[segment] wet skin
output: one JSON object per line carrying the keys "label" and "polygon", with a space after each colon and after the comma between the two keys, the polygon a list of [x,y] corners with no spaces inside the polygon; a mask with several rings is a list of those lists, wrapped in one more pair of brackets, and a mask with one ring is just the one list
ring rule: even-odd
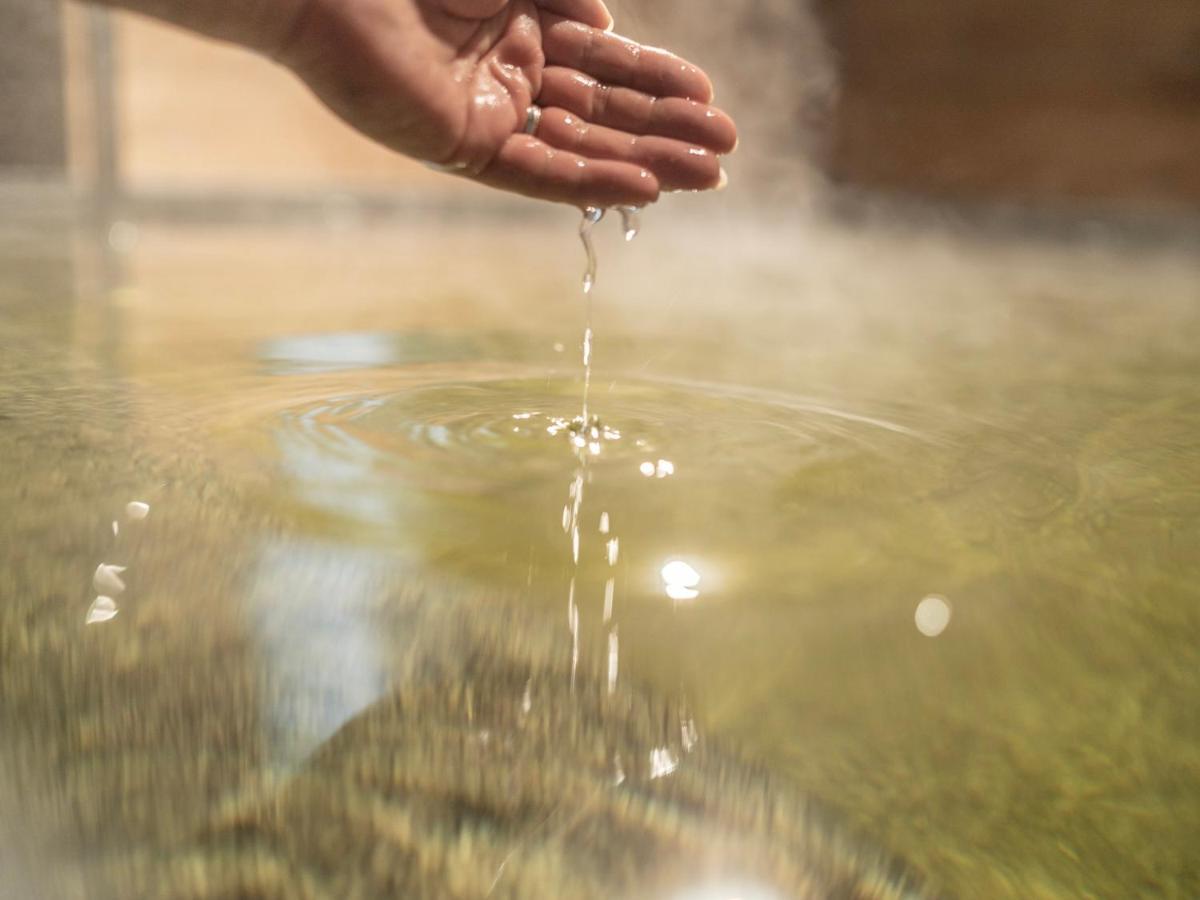
{"label": "wet skin", "polygon": [[[611,17],[601,0],[234,0],[213,0],[199,5],[181,0],[101,0],[245,45],[286,65],[333,111],[354,128],[391,149],[491,187],[579,207],[642,206],[656,201],[661,191],[714,189],[726,183],[719,157],[734,150],[738,135],[731,117],[713,106],[713,83],[699,67],[668,52],[613,34]],[[544,108],[544,116],[533,134],[524,133],[530,104]]]}

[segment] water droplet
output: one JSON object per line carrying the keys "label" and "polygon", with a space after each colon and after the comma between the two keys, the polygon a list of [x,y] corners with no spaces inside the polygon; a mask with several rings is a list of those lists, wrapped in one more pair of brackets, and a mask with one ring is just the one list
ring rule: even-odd
{"label": "water droplet", "polygon": [[622,218],[622,224],[625,240],[630,243],[638,234],[640,229],[639,209],[636,207],[626,206],[618,208]]}
{"label": "water droplet", "polygon": [[610,520],[608,512],[602,512],[599,524],[599,530],[601,534],[608,534],[610,529]]}
{"label": "water droplet", "polygon": [[140,501],[132,501],[125,506],[125,515],[131,520],[137,521],[144,520],[148,515],[150,511],[150,507],[147,503]]}
{"label": "water droplet", "polygon": [[604,218],[605,210],[597,207],[587,207],[584,211],[579,233],[586,255],[586,267],[583,279],[583,288],[585,295],[590,293],[595,284],[597,267],[597,261],[592,234],[593,227]]}
{"label": "water droplet", "polygon": [[613,538],[607,542],[606,549],[608,564],[611,566],[615,566],[618,560],[619,554],[619,538]]}

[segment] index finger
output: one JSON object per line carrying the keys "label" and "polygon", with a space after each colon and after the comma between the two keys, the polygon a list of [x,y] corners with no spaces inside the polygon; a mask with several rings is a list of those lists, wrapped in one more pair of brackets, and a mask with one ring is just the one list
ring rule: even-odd
{"label": "index finger", "polygon": [[607,31],[611,30],[614,24],[614,20],[603,0],[535,0],[537,6],[549,12]]}
{"label": "index finger", "polygon": [[628,87],[659,97],[680,97],[705,103],[713,100],[713,87],[706,74],[696,66],[665,50],[642,45],[632,40],[554,15],[544,15],[543,20],[543,47],[548,64],[569,67],[593,76],[603,82]]}

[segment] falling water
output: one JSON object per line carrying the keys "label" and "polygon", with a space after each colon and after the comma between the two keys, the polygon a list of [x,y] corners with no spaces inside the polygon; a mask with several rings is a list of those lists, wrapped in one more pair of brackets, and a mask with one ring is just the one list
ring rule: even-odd
{"label": "falling water", "polygon": [[589,427],[588,404],[590,389],[592,335],[591,318],[591,293],[595,283],[597,268],[597,259],[592,234],[593,227],[604,218],[605,209],[589,207],[584,210],[579,232],[586,253],[586,267],[583,279],[583,289],[586,300],[586,319],[582,350],[583,360],[584,382],[582,408],[580,419],[580,433],[585,432]]}
{"label": "falling water", "polygon": [[590,296],[596,278],[597,262],[592,235],[592,231],[595,225],[603,219],[606,210],[595,207],[588,207],[584,210],[579,232],[586,254],[586,267],[583,279],[583,288],[584,294]]}
{"label": "falling water", "polygon": [[622,219],[622,224],[625,241],[630,242],[636,237],[640,230],[640,219],[639,215],[640,211],[637,207],[627,206],[618,208]]}
{"label": "falling water", "polygon": [[[571,425],[571,446],[578,460],[562,515],[563,530],[569,535],[572,561],[572,574],[568,591],[568,624],[572,645],[571,653],[572,663],[571,681],[573,688],[579,656],[579,608],[577,594],[580,554],[580,521],[585,486],[590,480],[588,458],[599,454],[603,440],[619,438],[619,433],[602,425],[598,418],[588,414],[593,343],[592,316],[592,291],[596,280],[597,260],[592,235],[593,228],[605,215],[605,209],[589,207],[584,210],[579,232],[586,256],[586,267],[582,282],[586,303],[586,318],[582,346],[582,360],[584,379],[581,414]],[[611,571],[605,583],[603,621],[608,629],[608,684],[610,693],[615,689],[618,667],[618,642],[616,625],[612,622],[616,574]],[[599,518],[599,532],[606,538],[605,551],[610,570],[615,570],[618,559],[619,540],[611,533],[610,515],[605,511]],[[619,207],[625,241],[633,241],[639,230],[638,209],[634,207]]]}

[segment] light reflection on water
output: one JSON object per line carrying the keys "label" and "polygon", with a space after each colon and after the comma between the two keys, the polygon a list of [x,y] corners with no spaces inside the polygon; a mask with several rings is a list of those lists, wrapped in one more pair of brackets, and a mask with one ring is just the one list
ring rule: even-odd
{"label": "light reflection on water", "polygon": [[[32,716],[49,735],[78,708],[82,724],[54,747],[66,767],[102,735],[106,722],[133,728],[185,693],[223,723],[178,758],[230,761],[231,770],[294,763],[380,704],[396,637],[365,612],[382,567],[398,567],[415,583],[447,577],[483,610],[498,596],[513,597],[564,636],[562,601],[575,572],[580,653],[599,661],[605,695],[635,682],[687,703],[706,737],[728,737],[963,896],[1136,896],[1140,890],[1193,894],[1198,729],[1192,709],[1199,647],[1200,407],[1195,274],[1121,275],[1123,262],[1078,260],[1050,279],[1012,249],[990,269],[975,257],[929,251],[960,280],[940,289],[904,272],[934,268],[911,243],[871,300],[864,252],[802,291],[794,261],[739,271],[728,317],[746,330],[684,326],[714,313],[685,307],[706,285],[637,301],[636,317],[660,329],[639,339],[601,319],[593,409],[603,424],[577,550],[569,533],[576,459],[567,452],[581,389],[569,343],[578,323],[521,336],[454,326],[322,334],[301,315],[270,324],[252,361],[242,343],[213,352],[254,372],[207,380],[171,365],[185,413],[138,385],[127,388],[146,409],[147,456],[174,445],[162,433],[185,421],[205,452],[164,456],[199,511],[228,482],[239,505],[275,515],[276,540],[241,539],[240,520],[180,522],[179,505],[155,503],[146,529],[177,529],[175,539],[114,556],[114,544],[141,528],[119,512],[145,485],[120,484],[80,515],[83,478],[63,482],[81,446],[120,448],[103,410],[79,413],[84,437],[57,438],[44,424],[67,391],[26,392],[0,409],[8,435],[1,460],[25,482],[3,486],[10,532],[44,535],[43,573],[5,543],[7,694],[54,698],[55,714]],[[162,785],[202,784],[193,769],[96,764],[86,759],[65,782],[101,785],[79,811],[141,809]],[[604,762],[604,783],[687,777],[689,730]],[[243,714],[271,724],[261,759],[227,735]],[[81,611],[95,595],[122,603],[119,616],[85,630]],[[535,716],[545,707],[544,684],[511,686],[513,708]],[[73,809],[50,780],[30,792],[52,808]],[[274,673],[268,689],[238,667]],[[212,701],[227,686],[237,704]]]}

